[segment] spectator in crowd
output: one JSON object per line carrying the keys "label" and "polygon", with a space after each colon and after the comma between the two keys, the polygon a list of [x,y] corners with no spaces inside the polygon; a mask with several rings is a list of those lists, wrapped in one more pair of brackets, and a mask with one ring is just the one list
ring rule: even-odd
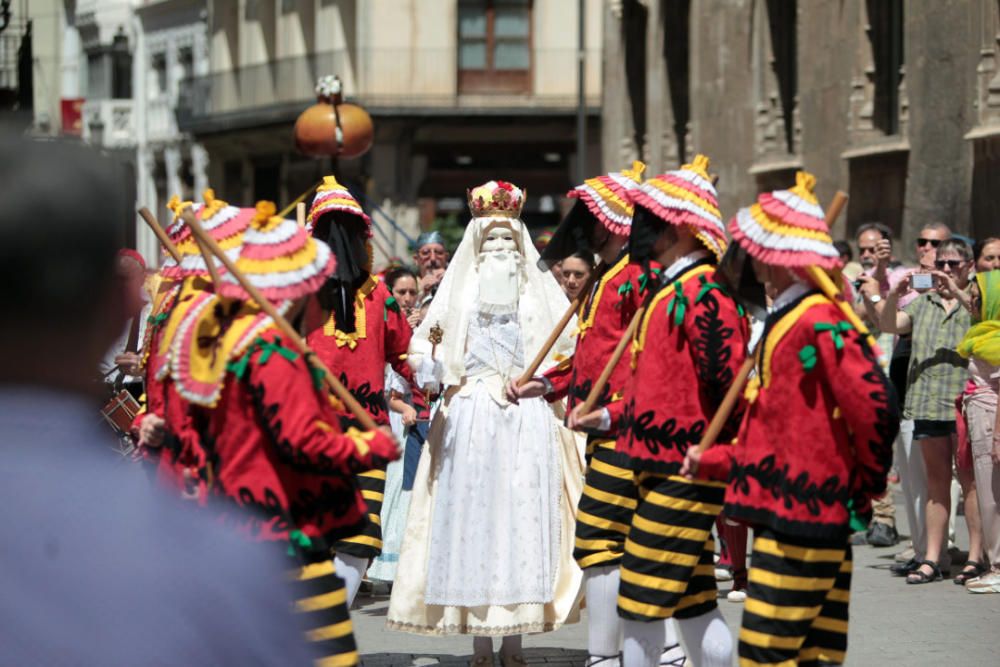
{"label": "spectator in crowd", "polygon": [[[967,376],[966,363],[954,349],[970,327],[969,312],[962,306],[958,294],[967,288],[972,264],[972,252],[968,245],[958,240],[948,240],[937,243],[918,244],[918,250],[929,245],[936,251],[935,270],[931,271],[934,286],[926,290],[913,283],[914,274],[906,275],[889,293],[880,317],[881,331],[911,335],[912,347],[904,412],[905,417],[914,420],[913,440],[919,444],[927,477],[926,529],[927,535],[926,554],[907,576],[907,584],[921,584],[934,581],[943,577],[942,559],[947,557],[948,523],[951,503],[950,490],[952,462],[957,446],[954,412],[954,400],[962,390]],[[978,563],[981,557],[981,529],[975,491],[975,480],[970,470],[959,469],[958,476],[965,498],[964,510],[970,535],[969,560]],[[912,287],[922,294],[902,309],[898,309],[898,300]],[[925,259],[929,253],[921,253],[921,260]]]}
{"label": "spectator in crowd", "polygon": [[[858,306],[862,307],[861,315],[876,338],[884,360],[888,361],[892,354],[895,341],[891,333],[880,334],[878,330],[879,317],[871,300],[877,295],[881,295],[883,286],[887,287],[900,279],[899,271],[890,272],[889,266],[892,256],[892,240],[890,227],[878,222],[870,222],[859,225],[856,238],[860,262],[863,272],[857,279],[859,290]],[[895,519],[895,510],[891,490],[887,489],[882,496],[873,500],[873,518],[864,539],[871,546],[883,547],[895,545],[899,542]],[[903,388],[896,385],[897,392],[901,397]],[[903,436],[898,434],[897,441]],[[905,384],[905,375],[901,382]]]}
{"label": "spectator in crowd", "polygon": [[422,320],[421,310],[417,307],[418,291],[418,278],[415,272],[409,268],[400,266],[390,269],[385,275],[386,285],[402,309],[411,328],[415,329]]}
{"label": "spectator in crowd", "polygon": [[975,269],[977,273],[990,271],[1000,269],[1000,238],[994,237],[990,237],[974,243]]}
{"label": "spectator in crowd", "polygon": [[417,269],[418,281],[421,302],[419,307],[426,307],[432,298],[448,265],[450,256],[446,248],[443,235],[438,231],[423,232],[418,236],[413,257]]}
{"label": "spectator in crowd", "polygon": [[916,250],[918,265],[925,270],[934,270],[937,248],[945,241],[951,239],[952,233],[949,226],[941,222],[933,222],[924,225],[916,241]]}
{"label": "spectator in crowd", "polygon": [[143,392],[141,373],[142,361],[139,351],[143,338],[150,305],[147,293],[144,287],[146,279],[146,266],[142,255],[131,249],[123,249],[118,251],[117,264],[117,274],[122,283],[126,310],[129,317],[121,334],[108,350],[98,367],[111,393],[116,394],[121,388],[125,388],[138,400]]}
{"label": "spectator in crowd", "polygon": [[841,264],[846,265],[852,262],[854,258],[853,255],[853,250],[848,242],[843,240],[839,240],[832,243],[840,255]]}
{"label": "spectator in crowd", "polygon": [[311,664],[314,657],[292,612],[293,591],[284,588],[282,556],[252,549],[220,525],[175,504],[151,487],[147,478],[107,453],[114,436],[99,420],[92,379],[98,363],[130,316],[116,269],[116,240],[127,221],[115,225],[113,213],[126,209],[124,193],[109,160],[79,145],[6,136],[0,127],[0,308],[0,486],[0,497],[9,511],[0,512],[0,532],[24,538],[6,540],[0,554],[0,665],[72,665]]}
{"label": "spectator in crowd", "polygon": [[1000,391],[1000,270],[978,272],[972,288],[973,318],[976,322],[958,346],[958,353],[968,359],[970,380],[968,388],[963,397],[963,410],[971,446],[981,520],[983,528],[984,550],[987,559],[980,568],[983,575],[965,582],[967,590],[974,593],[1000,593],[1000,425],[997,408]]}
{"label": "spectator in crowd", "polygon": [[577,252],[561,261],[558,271],[562,274],[560,283],[568,299],[572,300],[578,297],[590,280],[595,268],[594,258],[591,254],[584,252]]}

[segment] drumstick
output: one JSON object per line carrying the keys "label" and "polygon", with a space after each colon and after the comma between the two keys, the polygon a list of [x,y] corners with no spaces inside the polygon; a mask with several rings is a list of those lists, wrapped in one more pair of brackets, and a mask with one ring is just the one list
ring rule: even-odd
{"label": "drumstick", "polygon": [[153,215],[147,207],[143,207],[138,210],[138,214],[143,219],[153,232],[160,242],[176,263],[180,264],[181,260],[180,254],[176,247],[164,231]]}
{"label": "drumstick", "polygon": [[529,366],[517,380],[517,386],[522,386],[532,379],[569,322],[591,290],[596,276],[592,276],[576,298],[572,301]]}
{"label": "drumstick", "polygon": [[332,392],[347,408],[365,430],[372,431],[378,428],[375,422],[344,386],[316,356],[302,337],[242,273],[219,246],[212,237],[207,234],[198,222],[192,218],[185,220],[195,237],[209,249],[222,263],[233,277],[272,320],[281,331],[299,350],[305,356],[312,356],[311,363],[322,372],[324,380]]}

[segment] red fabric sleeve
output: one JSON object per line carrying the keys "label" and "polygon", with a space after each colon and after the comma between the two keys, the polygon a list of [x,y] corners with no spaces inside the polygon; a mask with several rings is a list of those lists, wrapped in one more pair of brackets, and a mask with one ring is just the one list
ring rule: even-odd
{"label": "red fabric sleeve", "polygon": [[[892,462],[894,438],[898,430],[900,416],[894,390],[880,367],[873,351],[853,328],[837,332],[819,328],[829,325],[821,321],[815,325],[817,355],[824,374],[824,380],[834,398],[851,437],[855,458],[854,480],[852,494],[856,502],[866,502],[885,493],[888,472]],[[839,322],[833,326],[846,327],[846,323]],[[837,340],[843,342],[838,350]]]}
{"label": "red fabric sleeve", "polygon": [[570,356],[559,363],[544,373],[543,376],[553,385],[553,391],[545,395],[545,399],[550,402],[554,402],[562,399],[567,396],[570,386],[572,376],[573,362],[574,357]]}
{"label": "red fabric sleeve", "polygon": [[249,369],[250,383],[258,395],[259,405],[263,408],[261,416],[281,456],[290,458],[296,467],[317,474],[333,474],[352,473],[385,465],[398,457],[397,448],[391,437],[380,431],[364,432],[350,427],[345,434],[339,427],[337,415],[331,403],[315,389],[310,371],[302,357],[297,354],[293,362],[278,352],[271,354],[266,363],[260,363],[262,352],[253,353]]}
{"label": "red fabric sleeve", "polygon": [[696,478],[706,480],[725,482],[729,480],[734,458],[733,446],[719,443],[707,449],[701,456]]}

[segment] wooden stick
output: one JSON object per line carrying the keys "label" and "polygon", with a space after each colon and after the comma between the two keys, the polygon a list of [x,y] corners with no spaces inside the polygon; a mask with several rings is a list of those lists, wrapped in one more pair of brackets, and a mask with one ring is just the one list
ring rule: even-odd
{"label": "wooden stick", "polygon": [[532,379],[571,319],[592,289],[596,277],[592,276],[576,298],[572,301],[555,327],[528,367],[517,380],[517,386],[522,386]]}
{"label": "wooden stick", "polygon": [[[370,431],[378,428],[374,421],[344,386],[316,356],[309,347],[306,342],[274,307],[241,272],[215,241],[208,235],[197,221],[192,218],[185,220],[195,237],[213,253],[267,315],[271,317],[284,336],[294,343],[303,355],[312,357],[312,364],[323,372],[325,382],[334,394],[360,423],[363,429]],[[293,396],[288,400],[294,400]]]}
{"label": "wooden stick", "polygon": [[759,344],[758,348],[748,355],[729,388],[716,412],[697,446],[697,452],[700,454],[715,444],[715,442],[736,405],[739,397],[755,364]]}
{"label": "wooden stick", "polygon": [[179,264],[181,260],[180,254],[176,247],[167,235],[153,215],[146,206],[138,209],[138,213],[150,228],[168,253]]}
{"label": "wooden stick", "polygon": [[304,199],[321,185],[323,181],[319,181],[301,194],[287,206],[276,215],[283,218],[289,214],[299,203],[304,201]]}
{"label": "wooden stick", "polygon": [[[220,285],[221,281],[211,253],[204,244],[197,237],[195,240],[212,281],[213,285]],[[197,220],[191,207],[187,206],[182,210],[180,214],[185,223],[190,227],[192,222]]]}
{"label": "wooden stick", "polygon": [[627,329],[618,342],[616,347],[601,373],[584,402],[579,409],[581,415],[588,415],[595,409],[597,401],[628,346],[632,341],[647,307],[641,306],[634,315]]}
{"label": "wooden stick", "polygon": [[304,202],[300,202],[296,204],[296,219],[299,227],[305,227],[306,223],[306,210]]}

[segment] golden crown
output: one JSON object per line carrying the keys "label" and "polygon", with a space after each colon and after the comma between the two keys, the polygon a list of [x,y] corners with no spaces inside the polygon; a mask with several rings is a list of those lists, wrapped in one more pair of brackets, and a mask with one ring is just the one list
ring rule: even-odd
{"label": "golden crown", "polygon": [[516,186],[506,181],[490,181],[490,182],[468,190],[468,205],[473,218],[486,217],[502,217],[519,218],[526,198],[526,193]]}

